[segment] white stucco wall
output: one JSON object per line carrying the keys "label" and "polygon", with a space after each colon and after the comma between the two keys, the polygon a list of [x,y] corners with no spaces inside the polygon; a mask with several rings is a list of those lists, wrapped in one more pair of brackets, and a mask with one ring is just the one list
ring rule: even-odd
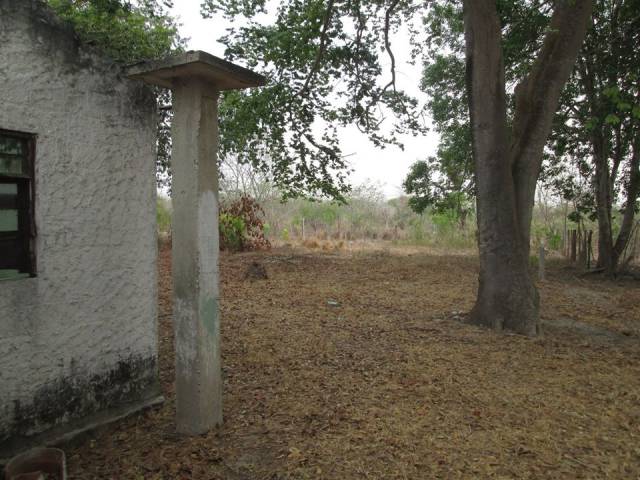
{"label": "white stucco wall", "polygon": [[0,281],[0,453],[14,442],[98,410],[157,394],[156,274],[155,191],[155,115],[152,97],[145,87],[120,75],[120,68],[80,48],[69,31],[53,20],[38,0],[0,0],[0,128],[36,133],[36,170],[37,278]]}

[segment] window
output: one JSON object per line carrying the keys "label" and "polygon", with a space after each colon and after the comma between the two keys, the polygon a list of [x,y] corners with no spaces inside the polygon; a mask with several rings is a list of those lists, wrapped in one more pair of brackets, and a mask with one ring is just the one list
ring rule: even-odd
{"label": "window", "polygon": [[34,169],[35,139],[33,135],[3,130],[0,129],[0,280],[11,278],[17,278],[35,275],[35,261],[34,248],[35,226],[33,213],[34,197]]}

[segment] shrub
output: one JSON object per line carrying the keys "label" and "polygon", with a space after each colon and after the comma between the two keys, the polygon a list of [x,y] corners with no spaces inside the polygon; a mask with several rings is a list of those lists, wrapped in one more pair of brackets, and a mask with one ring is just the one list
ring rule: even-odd
{"label": "shrub", "polygon": [[244,221],[241,217],[225,212],[221,212],[219,218],[220,244],[220,248],[224,250],[239,251],[244,250],[244,239],[246,236],[246,225]]}
{"label": "shrub", "polygon": [[245,195],[232,202],[226,207],[221,208],[220,215],[220,248],[224,250],[240,251],[262,249],[270,248],[270,243],[265,236],[265,225],[262,219],[264,212],[261,206],[253,199]]}

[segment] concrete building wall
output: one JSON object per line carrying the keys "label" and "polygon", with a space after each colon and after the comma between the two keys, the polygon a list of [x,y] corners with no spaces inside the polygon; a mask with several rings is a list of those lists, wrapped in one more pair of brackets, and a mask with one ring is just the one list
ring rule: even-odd
{"label": "concrete building wall", "polygon": [[141,404],[159,395],[157,376],[156,288],[155,175],[155,107],[150,91],[139,83],[123,78],[120,67],[79,46],[70,30],[59,23],[39,0],[0,0],[0,128],[37,134],[35,164],[37,247],[37,277],[0,281],[0,456],[25,444],[35,435],[81,426],[97,412],[113,411],[125,404]]}

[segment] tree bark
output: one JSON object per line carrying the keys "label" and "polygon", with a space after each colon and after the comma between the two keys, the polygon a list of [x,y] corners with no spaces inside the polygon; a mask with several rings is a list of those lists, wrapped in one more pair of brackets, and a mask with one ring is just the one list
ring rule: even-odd
{"label": "tree bark", "polygon": [[529,272],[530,229],[536,185],[542,162],[543,147],[549,134],[561,91],[570,73],[585,35],[593,0],[570,0],[558,2],[539,55],[529,74],[516,88],[516,106],[512,132],[508,128],[504,71],[501,42],[501,27],[494,0],[465,0],[464,9],[467,68],[467,85],[472,129],[475,170],[480,265],[478,297],[471,314],[471,322],[498,330],[506,329],[527,335],[536,335],[539,331],[539,296]]}
{"label": "tree bark", "polygon": [[607,154],[605,153],[604,140],[601,135],[593,134],[592,139],[593,154],[595,166],[596,210],[598,222],[598,267],[604,270],[605,275],[613,276],[615,272],[615,267],[613,263],[613,246],[611,216],[611,188],[609,167]]}
{"label": "tree bark", "polygon": [[[627,199],[620,231],[615,241],[613,237],[612,218],[614,187],[619,168],[622,163],[624,153],[622,145],[624,140],[621,130],[617,130],[614,137],[615,148],[613,152],[611,166],[609,161],[612,150],[606,148],[606,140],[601,128],[593,131],[590,139],[595,167],[594,182],[596,209],[598,224],[598,268],[602,269],[605,275],[612,277],[617,273],[620,257],[629,240],[635,215],[635,203],[640,193],[640,174],[639,170],[640,156],[640,141],[637,133],[632,146],[632,155],[630,161],[630,175],[627,187]],[[596,103],[592,81],[585,81],[587,93],[592,95],[591,102]]]}
{"label": "tree bark", "polygon": [[518,219],[521,236],[528,257],[531,223],[536,185],[541,170],[543,149],[549,136],[561,93],[574,67],[590,21],[593,0],[559,0],[556,5],[551,21],[540,52],[529,73],[516,88],[516,106],[514,114],[511,156],[516,186],[517,209],[520,214]]}
{"label": "tree bark", "polygon": [[630,173],[629,182],[627,188],[627,199],[623,215],[620,231],[613,247],[613,256],[612,261],[614,269],[617,271],[621,255],[624,251],[629,241],[633,227],[634,222],[636,201],[640,195],[640,135],[636,134],[632,148],[633,148],[630,166]]}

